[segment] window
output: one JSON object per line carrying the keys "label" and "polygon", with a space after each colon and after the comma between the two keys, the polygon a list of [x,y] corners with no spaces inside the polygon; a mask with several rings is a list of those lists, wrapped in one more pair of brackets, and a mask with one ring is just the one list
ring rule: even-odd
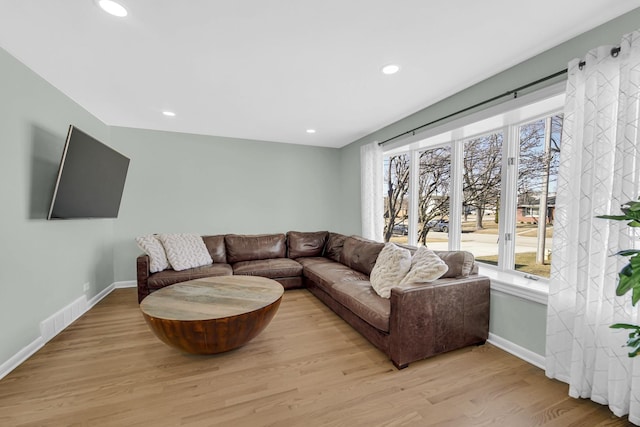
{"label": "window", "polygon": [[385,185],[384,206],[384,222],[385,226],[383,234],[385,241],[392,241],[398,243],[408,243],[408,201],[407,197],[409,190],[410,168],[410,158],[408,154],[401,154],[397,155],[384,157],[384,181]]}
{"label": "window", "polygon": [[553,115],[519,126],[517,198],[515,244],[515,270],[543,277],[550,277],[551,246],[553,235],[553,217],[555,209],[555,194],[557,183],[562,123],[562,115]]}
{"label": "window", "polygon": [[425,150],[419,153],[418,196],[418,204],[417,208],[418,217],[416,241],[435,249],[444,250],[448,249],[449,214],[450,196],[451,151],[450,147]]}
{"label": "window", "polygon": [[561,143],[564,97],[560,85],[511,101],[509,107],[503,104],[424,132],[421,136],[412,136],[410,142],[398,143],[385,151],[385,240],[416,245],[425,245],[437,250],[468,250],[474,254],[477,261],[497,270],[518,274],[524,278],[549,278],[558,166]]}
{"label": "window", "polygon": [[495,132],[463,141],[463,164],[464,162],[462,185],[462,233],[460,241],[460,249],[472,252],[479,261],[498,265],[499,233],[499,208],[501,192],[502,170],[503,136],[502,132]]}

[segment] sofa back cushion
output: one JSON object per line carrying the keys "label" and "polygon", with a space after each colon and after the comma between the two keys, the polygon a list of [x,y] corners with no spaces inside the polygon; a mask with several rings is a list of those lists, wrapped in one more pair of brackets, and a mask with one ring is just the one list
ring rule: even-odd
{"label": "sofa back cushion", "polygon": [[337,233],[329,232],[325,246],[324,256],[336,262],[340,262],[344,244],[347,236]]}
{"label": "sofa back cushion", "polygon": [[286,257],[286,237],[284,234],[252,235],[240,235],[230,234],[225,236],[227,262],[231,264],[242,261],[246,261]]}
{"label": "sofa back cushion", "polygon": [[[475,257],[471,252],[465,251],[436,251],[433,252],[440,257],[448,266],[448,271],[441,278],[447,278],[466,277],[472,274],[478,274],[478,266],[475,262]],[[417,248],[413,246],[398,244],[398,246],[409,249],[413,256]]]}
{"label": "sofa back cushion", "polygon": [[205,244],[214,263],[227,263],[226,254],[224,235],[212,235],[208,236],[204,236],[202,237]]}
{"label": "sofa back cushion", "polygon": [[353,269],[361,272],[370,276],[372,270],[375,265],[378,255],[384,246],[384,243],[375,242],[358,236],[350,236],[345,239],[341,255],[340,262],[345,265]]}
{"label": "sofa back cushion", "polygon": [[317,257],[322,256],[328,233],[327,231],[315,232],[305,232],[289,231],[287,235],[288,257],[292,259],[303,257]]}
{"label": "sofa back cushion", "polygon": [[445,278],[466,277],[473,273],[475,259],[472,253],[465,251],[433,251],[448,265],[448,271],[441,278]]}

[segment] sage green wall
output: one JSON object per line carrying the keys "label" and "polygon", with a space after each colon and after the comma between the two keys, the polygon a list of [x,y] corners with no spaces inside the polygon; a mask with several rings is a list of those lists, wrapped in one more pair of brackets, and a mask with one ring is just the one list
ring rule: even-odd
{"label": "sage green wall", "polygon": [[0,365],[40,336],[39,326],[40,322],[83,295],[83,283],[90,282],[89,299],[113,282],[113,262],[112,239],[114,220],[47,221],[46,217],[69,123],[73,124],[103,140],[109,140],[109,128],[31,71],[4,50],[0,49],[0,216],[0,331]]}
{"label": "sage green wall", "polygon": [[[0,223],[0,318],[0,365],[40,336],[39,323],[81,296],[85,282],[92,284],[86,296],[91,298],[115,281],[135,279],[134,260],[138,252],[132,239],[139,234],[163,231],[210,233],[248,233],[283,232],[292,229],[331,229],[348,234],[361,232],[359,146],[366,142],[385,139],[423,123],[563,68],[571,57],[582,56],[588,49],[606,43],[616,43],[622,34],[636,29],[640,20],[640,8],[349,145],[340,150],[121,128],[111,129],[0,48],[0,192],[2,215]],[[75,124],[133,159],[118,220],[45,221],[45,218],[68,124]],[[492,332],[540,354],[545,332],[544,306],[493,293]],[[529,338],[518,335],[518,325],[528,325]]]}
{"label": "sage green wall", "polygon": [[252,141],[227,138],[114,127],[111,131],[111,145],[132,159],[114,238],[115,281],[135,280],[135,258],[141,252],[135,244],[134,237],[149,233],[172,232],[192,232],[200,234],[246,233],[253,234],[302,230],[335,230],[342,210],[339,204],[341,186],[338,149]]}
{"label": "sage green wall", "polygon": [[[136,236],[151,232],[242,233],[262,233],[304,230],[335,229],[343,210],[339,207],[341,187],[339,149],[282,144],[107,126],[0,48],[0,137],[2,152],[0,156],[0,196],[2,211],[0,226],[0,323],[0,366],[39,337],[41,322],[83,295],[83,285],[89,281],[88,300],[116,281],[135,280],[135,258],[140,252],[133,241]],[[47,221],[46,217],[69,123],[74,124],[129,157],[131,162],[118,219]]]}
{"label": "sage green wall", "polygon": [[491,297],[490,332],[511,342],[540,355],[544,356],[545,352],[546,332],[546,323],[547,305],[497,291],[492,290]]}
{"label": "sage green wall", "polygon": [[[626,14],[509,69],[386,127],[379,130],[341,149],[341,174],[343,182],[342,204],[345,213],[342,218],[342,230],[346,233],[361,233],[360,202],[360,168],[359,149],[361,145],[374,141],[382,141],[459,110],[566,68],[569,61],[577,57],[583,57],[588,50],[601,45],[618,44],[622,35],[640,28],[640,7]],[[492,297],[491,324],[491,332],[543,356],[546,331],[546,306],[503,294],[496,297],[495,292]],[[529,331],[526,336],[519,334],[523,330]],[[514,312],[511,308],[518,306],[520,311]],[[438,64],[435,66],[446,66],[446,64]]]}

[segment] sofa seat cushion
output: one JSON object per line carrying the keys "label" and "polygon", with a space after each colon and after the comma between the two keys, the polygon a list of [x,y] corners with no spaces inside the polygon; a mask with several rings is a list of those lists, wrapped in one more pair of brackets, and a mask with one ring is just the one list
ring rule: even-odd
{"label": "sofa seat cushion", "polygon": [[321,264],[331,264],[336,262],[324,257],[301,257],[303,258],[298,258],[295,260],[303,266],[303,267]]}
{"label": "sofa seat cushion", "polygon": [[334,283],[331,294],[334,299],[370,325],[383,332],[389,332],[390,306],[390,300],[378,296],[367,279],[363,281],[344,281]]}
{"label": "sofa seat cushion", "polygon": [[352,269],[340,263],[324,258],[304,258],[299,260],[304,267],[303,275],[314,282],[320,288],[331,294],[331,289],[336,282],[361,281],[368,281],[369,277],[362,273]]}
{"label": "sofa seat cushion", "polygon": [[243,261],[233,264],[233,272],[237,275],[245,275],[260,276],[273,279],[278,278],[301,276],[303,268],[301,264],[289,258],[275,258],[273,259],[256,260],[248,261]]}
{"label": "sofa seat cushion", "polygon": [[166,270],[150,275],[148,279],[148,286],[150,290],[156,290],[175,283],[207,277],[222,276],[233,275],[233,270],[229,264],[217,263],[180,271],[176,271],[171,269]]}

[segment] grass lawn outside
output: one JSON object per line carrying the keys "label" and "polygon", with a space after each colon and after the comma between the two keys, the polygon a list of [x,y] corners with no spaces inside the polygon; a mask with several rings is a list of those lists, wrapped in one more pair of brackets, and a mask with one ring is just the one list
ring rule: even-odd
{"label": "grass lawn outside", "polygon": [[[546,261],[546,264],[542,265],[536,263],[536,252],[528,252],[524,253],[515,253],[515,269],[522,272],[546,278],[550,277],[550,261]],[[494,255],[492,256],[488,256],[476,257],[476,261],[482,262],[493,265],[497,265],[498,261],[498,255]]]}
{"label": "grass lawn outside", "polygon": [[[550,259],[545,260],[545,264],[536,264],[536,251],[533,252],[523,252],[515,254],[515,270],[525,273],[546,278],[550,277]],[[470,238],[472,234],[485,235],[495,235],[497,239],[499,232],[499,226],[492,217],[485,218],[483,222],[483,229],[479,230],[474,229],[476,225],[474,216],[470,215],[467,221],[462,221],[462,233]],[[534,238],[538,235],[538,226],[534,224],[521,224],[519,222],[516,226],[516,242],[519,237]],[[498,255],[483,255],[475,257],[477,261],[493,265],[497,265],[498,259]],[[448,241],[439,236],[434,238],[430,233],[427,237],[427,246],[431,243],[443,243]],[[395,243],[403,244],[407,244],[408,240],[408,236],[404,236],[394,235],[390,240]],[[553,225],[547,225],[545,234],[547,239],[553,239]],[[436,235],[445,235],[442,233],[436,233]]]}

